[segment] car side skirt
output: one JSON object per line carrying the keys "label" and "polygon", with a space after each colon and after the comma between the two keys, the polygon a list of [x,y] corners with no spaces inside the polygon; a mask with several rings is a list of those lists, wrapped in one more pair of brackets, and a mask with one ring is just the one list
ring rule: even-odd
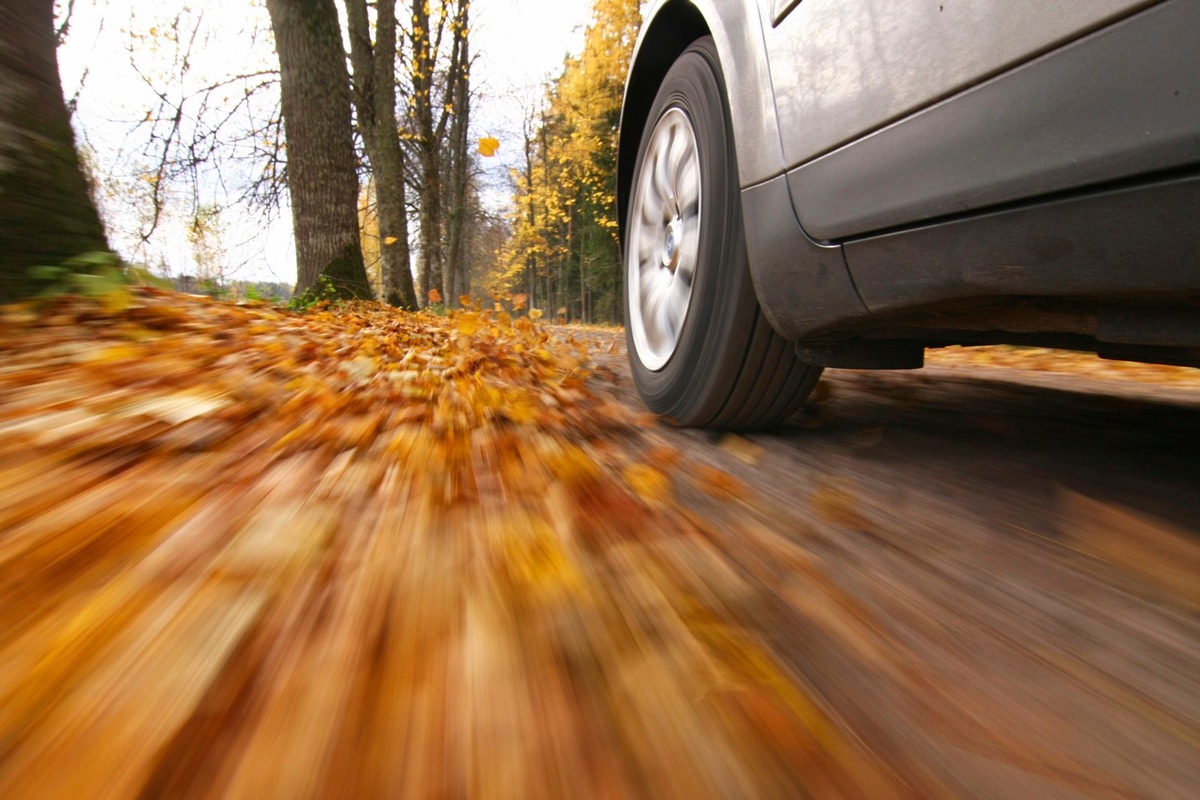
{"label": "car side skirt", "polygon": [[1148,182],[1133,182],[1104,190],[1007,208],[951,221],[845,242],[844,251],[863,301],[875,316],[968,298],[1063,297],[1119,302],[1136,300],[1163,305],[1195,303],[1200,293],[1200,178],[1195,171]]}

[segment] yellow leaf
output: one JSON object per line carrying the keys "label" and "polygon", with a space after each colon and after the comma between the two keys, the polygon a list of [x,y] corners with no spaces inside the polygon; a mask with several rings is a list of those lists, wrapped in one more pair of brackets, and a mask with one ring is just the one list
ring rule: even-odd
{"label": "yellow leaf", "polygon": [[487,157],[493,157],[496,153],[500,145],[500,141],[493,137],[484,137],[479,140],[479,151],[482,156]]}
{"label": "yellow leaf", "polygon": [[398,240],[398,238],[394,236],[389,236],[384,238],[383,243],[386,245],[390,245],[395,244]]}
{"label": "yellow leaf", "polygon": [[513,309],[515,310],[519,310],[525,307],[528,301],[528,295],[524,293],[520,293],[512,296],[511,300]]}
{"label": "yellow leaf", "polygon": [[442,302],[442,296],[439,290],[435,289],[430,289],[428,293],[428,298],[431,303],[437,304]]}
{"label": "yellow leaf", "polygon": [[529,318],[535,320],[540,319],[543,315],[543,310],[534,308],[529,310],[528,313]]}
{"label": "yellow leaf", "polygon": [[658,503],[668,498],[670,490],[670,482],[666,475],[657,469],[645,464],[632,464],[622,469],[622,474],[630,489],[634,491],[642,500],[648,503]]}

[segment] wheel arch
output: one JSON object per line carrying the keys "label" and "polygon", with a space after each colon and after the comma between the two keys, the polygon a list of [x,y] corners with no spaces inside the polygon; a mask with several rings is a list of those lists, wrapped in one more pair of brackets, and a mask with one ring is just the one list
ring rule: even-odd
{"label": "wheel arch", "polygon": [[[620,242],[626,242],[626,217],[641,137],[657,91],[673,63],[697,39],[711,34],[727,84],[726,90],[738,166],[739,183],[753,223],[745,226],[754,286],[770,288],[758,294],[764,312],[775,329],[795,339],[821,329],[833,321],[858,318],[866,311],[850,278],[840,247],[817,244],[805,234],[796,218],[784,176],[784,159],[765,48],[763,10],[770,0],[657,0],[645,13],[627,79],[618,139],[616,202]],[[730,53],[743,54],[743,58],[731,59]]]}
{"label": "wheel arch", "polygon": [[758,183],[783,173],[783,156],[758,5],[766,0],[657,0],[646,13],[626,83],[618,145],[617,209],[620,232],[624,236],[624,219],[641,134],[659,86],[673,63],[694,41],[711,34],[727,84],[726,91],[738,160],[739,180],[741,188]]}
{"label": "wheel arch", "polygon": [[686,0],[669,0],[651,12],[640,33],[627,79],[618,136],[617,216],[620,236],[624,240],[629,197],[641,136],[658,89],[672,64],[693,42],[711,33],[708,23],[698,8]]}

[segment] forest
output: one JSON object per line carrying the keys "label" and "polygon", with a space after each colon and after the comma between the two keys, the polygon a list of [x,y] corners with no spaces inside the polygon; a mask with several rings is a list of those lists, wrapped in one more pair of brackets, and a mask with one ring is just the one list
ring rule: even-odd
{"label": "forest", "polygon": [[[67,269],[84,252],[107,252],[174,286],[237,299],[245,294],[237,251],[279,219],[290,215],[296,263],[296,298],[374,298],[404,309],[457,304],[460,298],[491,305],[514,295],[524,296],[518,306],[565,320],[617,323],[621,320],[620,259],[614,205],[616,138],[624,78],[640,21],[639,4],[630,0],[595,0],[578,52],[565,56],[560,73],[522,103],[520,133],[478,129],[471,113],[481,98],[469,0],[396,2],[252,0],[172,7],[122,16],[103,13],[103,26],[120,26],[128,61],[155,100],[146,107],[122,108],[130,121],[117,147],[72,116],[89,94],[103,91],[89,64],[75,82],[58,86],[55,53],[75,32],[76,1],[29,3],[24,24],[41,29],[40,73],[34,86],[46,104],[62,106],[50,137],[58,142],[58,161],[6,173],[1,180],[47,192],[24,210],[5,207],[1,245],[14,256],[5,265],[5,297],[15,299],[39,289],[30,268]],[[498,206],[484,173],[498,146],[510,155]],[[56,236],[55,248],[32,241],[48,231],[79,230],[80,238]],[[234,56],[228,56],[231,12],[240,12]],[[28,137],[48,134],[40,118]]]}

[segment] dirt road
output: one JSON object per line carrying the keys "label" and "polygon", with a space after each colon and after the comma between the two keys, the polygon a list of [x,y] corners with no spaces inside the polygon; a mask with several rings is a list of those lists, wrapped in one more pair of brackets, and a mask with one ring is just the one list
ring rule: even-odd
{"label": "dirt road", "polygon": [[[732,473],[753,489],[740,508],[762,536],[720,543],[726,566],[756,584],[760,605],[743,611],[742,621],[770,641],[789,671],[857,741],[887,762],[916,796],[947,794],[965,797],[1194,797],[1200,773],[1200,392],[1007,369],[929,368],[915,372],[827,371],[815,402],[782,431],[733,439],[700,432],[663,429],[659,435],[694,458]],[[610,356],[609,390],[636,404],[622,357]]]}
{"label": "dirt road", "polygon": [[72,298],[0,312],[0,798],[26,798],[782,798],[1193,798],[1200,780],[1200,408],[1193,384],[1149,387],[1006,369],[942,367],[914,373],[830,373],[808,409],[775,434],[731,437],[667,428],[644,415],[629,382],[618,333],[549,330],[509,314],[469,310],[447,317],[362,304],[294,313],[142,290],[108,306]]}

